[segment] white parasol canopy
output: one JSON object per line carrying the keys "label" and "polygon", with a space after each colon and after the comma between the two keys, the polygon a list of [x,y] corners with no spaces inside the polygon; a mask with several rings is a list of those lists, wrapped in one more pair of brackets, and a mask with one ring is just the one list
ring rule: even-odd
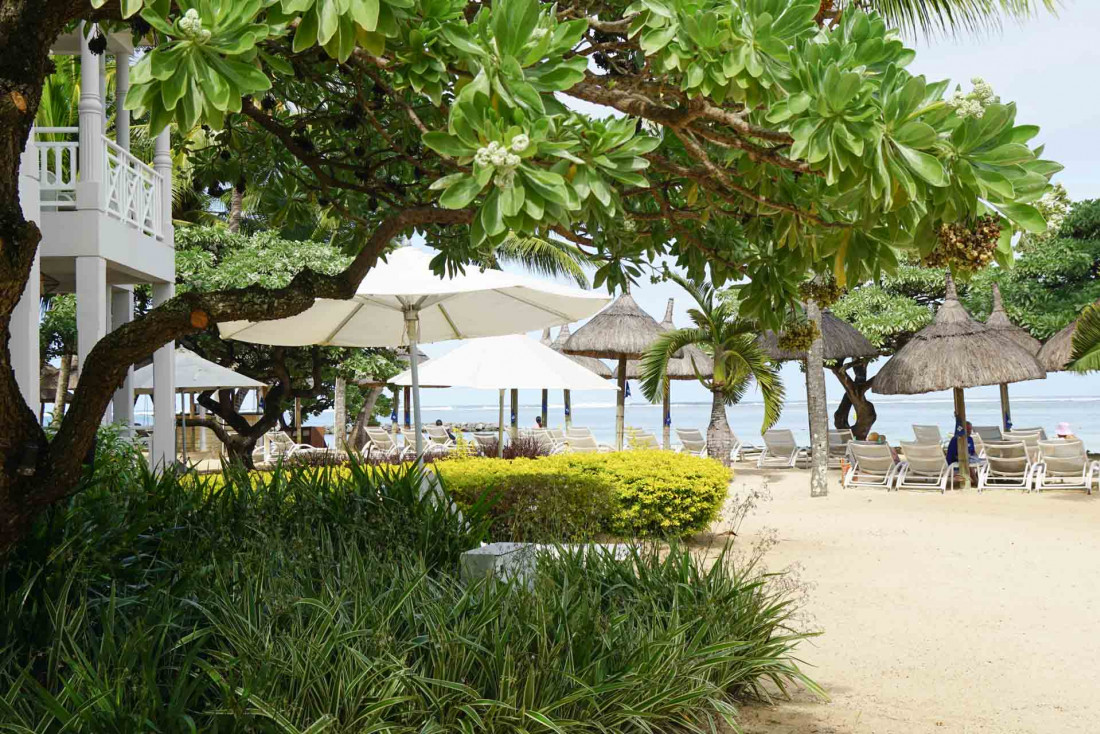
{"label": "white parasol canopy", "polygon": [[[427,363],[420,369],[419,379],[422,384],[445,384],[450,386],[480,389],[531,389],[618,390],[614,384],[552,349],[525,335],[520,334],[475,339],[466,342],[452,351]],[[411,370],[407,370],[390,380],[390,384],[411,385]]]}
{"label": "white parasol canopy", "polygon": [[[498,456],[503,448],[504,391],[510,389],[618,390],[617,386],[549,347],[524,335],[520,334],[475,339],[465,343],[446,355],[432,360],[419,373],[419,382],[429,384],[444,383],[456,387],[499,390],[500,410],[498,425]],[[391,380],[392,385],[412,385],[412,370],[407,370]]]}
{"label": "white parasol canopy", "polygon": [[[441,278],[430,270],[431,254],[411,247],[403,247],[388,255],[386,262],[376,265],[361,282],[354,297],[348,300],[318,299],[311,308],[293,317],[265,322],[233,321],[218,325],[222,337],[257,343],[287,346],[323,345],[356,347],[379,346],[409,346],[416,447],[419,456],[423,449],[418,388],[420,383],[416,344],[520,333],[590,317],[610,301],[608,296],[494,270],[480,270],[472,267],[452,278]],[[442,384],[455,384],[451,378]]]}
{"label": "white parasol canopy", "polygon": [[[222,389],[250,389],[267,387],[264,383],[240,374],[206,359],[183,347],[177,347],[175,351],[176,392],[198,392]],[[150,364],[135,371],[133,375],[134,392],[149,393],[153,392],[153,365]]]}

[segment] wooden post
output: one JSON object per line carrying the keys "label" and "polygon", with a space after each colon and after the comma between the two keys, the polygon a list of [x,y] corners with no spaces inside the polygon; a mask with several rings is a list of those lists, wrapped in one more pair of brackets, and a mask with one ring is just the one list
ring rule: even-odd
{"label": "wooden post", "polygon": [[956,387],[954,391],[954,400],[957,419],[962,428],[962,435],[956,437],[959,468],[964,488],[970,488],[969,455],[968,439],[965,428],[966,424],[966,415],[963,389]]}
{"label": "wooden post", "polygon": [[345,378],[337,376],[335,380],[334,411],[334,449],[338,451],[343,450],[346,446],[347,439],[346,432],[347,419],[346,402],[346,382]]}
{"label": "wooden post", "polygon": [[564,421],[565,429],[568,430],[572,427],[571,404],[571,395],[570,390],[563,390],[564,416]]}
{"label": "wooden post", "polygon": [[392,437],[396,440],[398,425],[400,421],[400,413],[401,403],[400,396],[401,392],[397,387],[393,387],[393,403],[392,414],[394,419],[391,422],[391,431]]}
{"label": "wooden post", "polygon": [[666,378],[664,384],[663,410],[662,421],[662,445],[665,450],[671,450],[671,418],[670,395],[670,381]]}
{"label": "wooden post", "polygon": [[518,438],[518,389],[510,389],[510,431],[511,439],[514,443]]}
{"label": "wooden post", "polygon": [[405,386],[403,390],[404,398],[404,428],[408,429],[412,427],[411,408],[411,386]]}
{"label": "wooden post", "polygon": [[1004,383],[999,384],[1000,392],[1000,396],[1002,419],[1002,426],[1005,431],[1011,430],[1012,426],[1011,413],[1008,385]]}
{"label": "wooden post", "polygon": [[616,415],[616,449],[622,452],[624,445],[624,428],[625,406],[626,376],[626,366],[627,360],[625,356],[620,356],[618,363],[617,379],[619,391],[617,396]]}
{"label": "wooden post", "polygon": [[503,388],[499,390],[498,432],[497,439],[498,437],[497,454],[498,458],[503,458],[504,422],[504,390]]}
{"label": "wooden post", "polygon": [[541,395],[541,421],[543,429],[548,427],[548,403],[549,389],[543,389]]}

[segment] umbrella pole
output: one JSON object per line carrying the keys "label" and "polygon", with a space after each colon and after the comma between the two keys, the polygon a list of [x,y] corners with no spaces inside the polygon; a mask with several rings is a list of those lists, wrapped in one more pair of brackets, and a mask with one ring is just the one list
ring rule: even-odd
{"label": "umbrella pole", "polygon": [[1012,429],[1011,411],[1009,397],[1008,385],[1004,383],[999,384],[1003,430],[1008,431]]}
{"label": "umbrella pole", "polygon": [[400,401],[401,390],[397,387],[393,387],[393,400],[394,402],[392,411],[391,430],[392,437],[396,442],[397,431],[401,406],[401,399]]}
{"label": "umbrella pole", "polygon": [[514,443],[518,437],[518,389],[510,389],[510,437]]}
{"label": "umbrella pole", "polygon": [[181,414],[181,442],[183,462],[186,467],[187,459],[187,443],[186,426],[187,404],[187,395],[182,393]]}
{"label": "umbrella pole", "polygon": [[620,356],[618,366],[617,378],[619,390],[617,397],[616,412],[616,447],[618,451],[623,451],[625,402],[626,378],[626,356]]}
{"label": "umbrella pole", "polygon": [[410,412],[412,403],[411,398],[411,388],[407,386],[403,388],[404,403],[403,412],[403,427],[407,429],[411,427],[411,414]]}
{"label": "umbrella pole", "polygon": [[572,427],[571,406],[571,391],[567,389],[563,390],[564,418],[565,429],[568,430]]}
{"label": "umbrella pole", "polygon": [[503,388],[499,390],[498,432],[497,455],[498,459],[503,457],[504,418],[504,390]]}
{"label": "umbrella pole", "polygon": [[954,394],[955,409],[959,423],[962,427],[962,435],[955,438],[957,442],[957,453],[959,464],[959,470],[962,477],[963,487],[969,489],[970,485],[969,460],[968,438],[966,432],[966,415],[963,389],[955,387]]}
{"label": "umbrella pole", "polygon": [[295,398],[294,405],[294,418],[296,429],[296,443],[301,444],[303,443],[303,438],[301,418],[301,398]]}
{"label": "umbrella pole", "polygon": [[541,420],[543,428],[548,428],[548,399],[549,389],[543,389],[541,395]]}
{"label": "umbrella pole", "polygon": [[665,450],[670,450],[671,446],[671,417],[670,394],[670,381],[666,378],[664,386],[663,397],[663,414],[662,445]]}
{"label": "umbrella pole", "polygon": [[413,416],[416,453],[418,462],[423,452],[423,444],[419,385],[419,362],[417,341],[419,334],[419,318],[417,312],[413,312],[413,320],[408,321],[410,340],[410,361],[412,389]]}

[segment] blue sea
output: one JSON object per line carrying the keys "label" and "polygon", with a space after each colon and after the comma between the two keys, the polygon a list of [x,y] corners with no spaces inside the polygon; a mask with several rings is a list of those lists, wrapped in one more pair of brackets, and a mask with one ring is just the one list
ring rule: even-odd
{"label": "blue sea", "polygon": [[[1017,427],[1043,426],[1051,436],[1059,423],[1068,422],[1076,435],[1083,439],[1088,447],[1100,451],[1100,397],[1077,396],[1013,397],[1011,402],[1014,422]],[[953,404],[951,399],[937,396],[872,397],[878,415],[873,430],[885,435],[891,443],[913,438],[912,423],[938,425],[946,436],[953,428]],[[480,422],[497,424],[498,404],[447,406],[422,406],[422,420],[426,425],[441,419],[445,424]],[[612,442],[614,438],[614,401],[573,402],[573,425],[589,427],[600,441]],[[745,443],[759,443],[763,408],[760,402],[746,402],[727,408],[727,416],[732,430]],[[672,426],[706,429],[711,411],[710,402],[672,402]],[[661,406],[642,403],[627,403],[625,425],[661,435]],[[806,401],[788,400],[776,428],[790,428],[800,443],[809,444]],[[967,397],[967,418],[975,425],[1000,425],[1000,404],[997,398]],[[520,403],[519,425],[532,426],[541,409],[538,404]],[[563,404],[550,399],[549,422],[552,427],[564,425]],[[308,424],[332,426],[332,413],[328,411],[309,420]],[[829,401],[829,426],[837,402]],[[509,409],[506,402],[506,422]]]}

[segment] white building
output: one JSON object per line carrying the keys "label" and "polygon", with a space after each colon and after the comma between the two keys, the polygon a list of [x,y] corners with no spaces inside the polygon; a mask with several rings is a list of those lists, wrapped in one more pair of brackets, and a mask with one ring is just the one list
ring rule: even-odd
{"label": "white building", "polygon": [[[105,55],[92,55],[82,32],[60,37],[53,54],[80,56],[79,127],[34,129],[20,164],[20,197],[25,218],[38,222],[43,236],[27,288],[13,316],[11,349],[17,378],[27,403],[36,408],[39,400],[39,308],[42,283],[57,293],[77,294],[78,359],[81,366],[95,343],[109,331],[134,318],[134,285],[151,284],[154,304],[165,302],[174,294],[175,258],[172,218],[172,165],[167,128],[157,138],[152,166],[130,154],[130,114],[121,108],[128,88],[129,64],[134,49],[127,34],[109,36],[106,52],[116,58],[117,119],[115,140],[107,137]],[[154,465],[175,462],[175,407],[174,342],[154,352],[154,429],[151,459]],[[104,419],[133,424],[134,393],[129,376]]]}

